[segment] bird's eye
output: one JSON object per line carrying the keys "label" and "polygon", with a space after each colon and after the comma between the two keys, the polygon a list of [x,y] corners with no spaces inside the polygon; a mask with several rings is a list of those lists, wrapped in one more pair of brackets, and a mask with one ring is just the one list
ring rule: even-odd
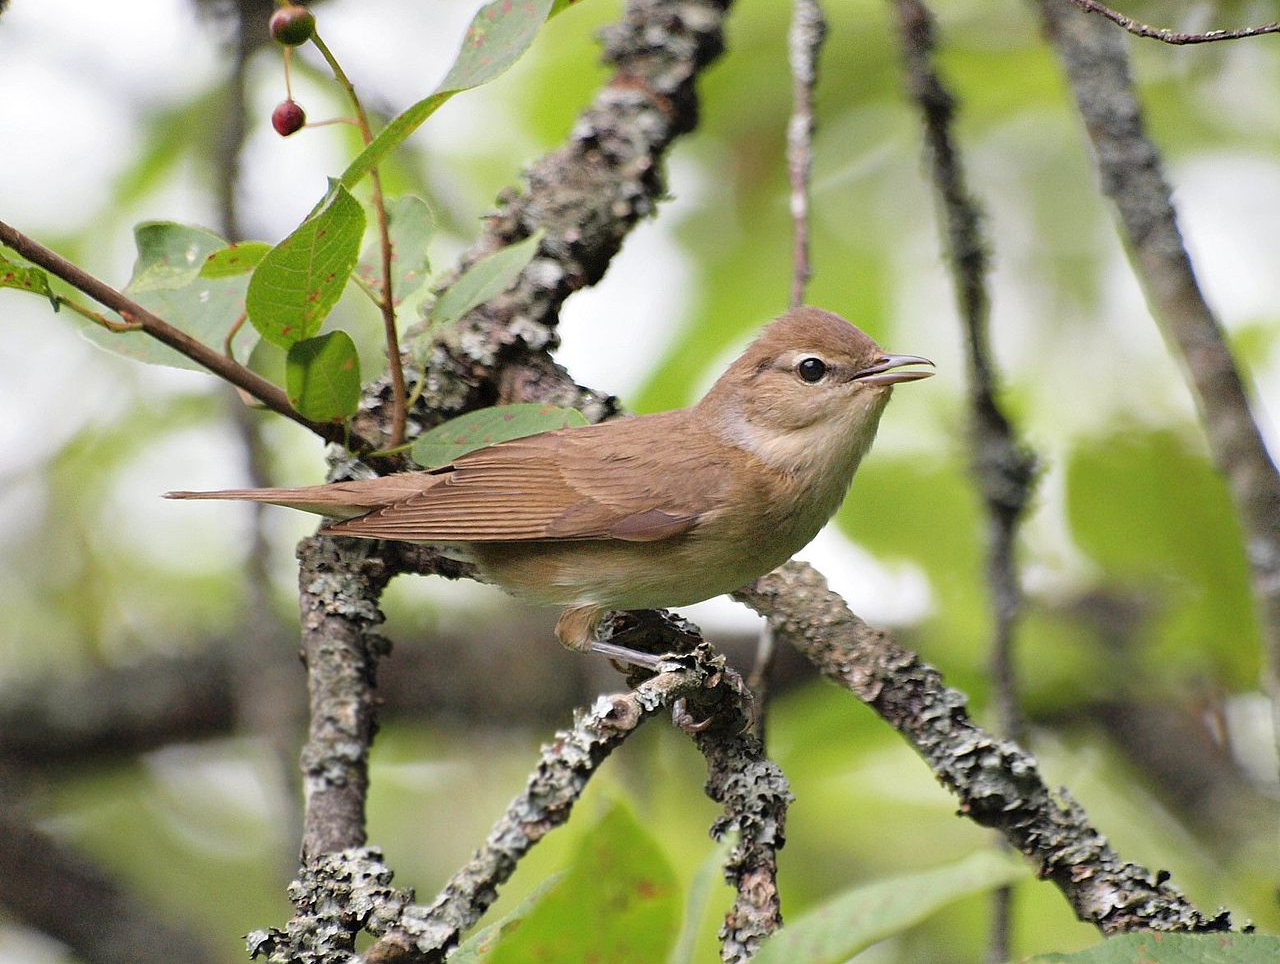
{"label": "bird's eye", "polygon": [[800,361],[796,369],[802,380],[809,383],[815,383],[821,380],[827,373],[828,369],[826,364],[821,359],[814,357],[807,357]]}

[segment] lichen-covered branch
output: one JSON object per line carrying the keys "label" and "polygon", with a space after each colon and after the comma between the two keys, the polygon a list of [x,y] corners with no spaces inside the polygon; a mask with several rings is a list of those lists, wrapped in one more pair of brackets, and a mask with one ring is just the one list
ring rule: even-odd
{"label": "lichen-covered branch", "polygon": [[361,846],[365,841],[365,803],[368,781],[367,760],[376,725],[373,691],[378,658],[387,651],[387,642],[372,630],[384,620],[376,601],[393,573],[371,543],[323,537],[305,539],[298,547],[303,659],[307,668],[310,708],[308,738],[302,754],[305,800],[302,852],[304,864],[321,854]]}
{"label": "lichen-covered branch", "polygon": [[[571,293],[598,282],[635,223],[654,212],[666,189],[661,162],[674,138],[693,129],[698,118],[695,83],[701,71],[722,52],[724,19],[732,0],[629,0],[620,21],[603,31],[604,57],[615,73],[578,118],[566,144],[533,163],[525,173],[526,188],[504,192],[477,242],[462,256],[458,272],[496,250],[542,231],[538,253],[507,292],[481,305],[443,333],[419,331],[405,342],[411,354],[427,360],[426,388],[414,418],[421,424],[433,424],[468,408],[503,401],[544,401],[577,406],[594,420],[614,414],[611,397],[582,391],[550,358],[560,306]],[[386,422],[386,384],[374,386],[380,402],[365,415]]]}
{"label": "lichen-covered branch", "polygon": [[[679,702],[674,720],[690,733],[709,767],[706,794],[724,807],[724,815],[712,826],[712,835],[719,840],[728,832],[737,832],[736,843],[725,864],[725,879],[735,890],[735,900],[720,930],[722,961],[728,964],[750,960],[762,940],[782,926],[780,897],[777,886],[777,853],[784,844],[785,816],[792,797],[786,780],[779,767],[765,756],[763,741],[754,734],[761,706],[753,701],[752,691],[734,670],[725,667],[713,681],[717,683]],[[686,652],[703,644],[700,629],[684,619],[661,610],[612,615],[601,627],[602,636],[633,649],[651,653]]]}
{"label": "lichen-covered branch", "polygon": [[1056,0],[1039,0],[1047,35],[1064,63],[1070,87],[1092,143],[1103,191],[1114,204],[1133,268],[1145,292],[1150,309],[1171,348],[1177,353],[1194,395],[1212,456],[1227,482],[1241,522],[1269,668],[1269,685],[1280,743],[1280,476],[1251,413],[1248,393],[1215,314],[1205,300],[1180,234],[1159,152],[1145,130],[1122,37],[1100,20]]}
{"label": "lichen-covered branch", "polygon": [[1002,731],[1015,741],[1023,739],[1011,658],[1013,626],[1022,602],[1014,559],[1017,526],[1031,496],[1037,460],[1018,439],[998,400],[998,380],[989,340],[990,300],[987,285],[989,259],[982,233],[980,208],[969,192],[959,154],[950,134],[956,105],[933,65],[932,15],[920,0],[893,0],[902,38],[910,93],[921,110],[932,179],[945,219],[945,243],[965,336],[966,359],[968,364],[972,468],[988,512],[988,576],[994,611],[993,667],[997,688]]}
{"label": "lichen-covered branch", "polygon": [[708,647],[668,665],[668,669],[643,682],[630,693],[601,697],[576,719],[572,728],[557,733],[542,749],[540,758],[525,788],[496,823],[487,840],[428,906],[402,902],[394,921],[376,922],[370,929],[381,937],[364,957],[368,964],[440,961],[495,900],[498,888],[511,876],[521,858],[549,832],[566,821],[586,785],[606,758],[645,720],[684,697],[705,691],[714,692],[723,678],[723,659],[712,658]]}
{"label": "lichen-covered branch", "polygon": [[1110,935],[1140,928],[1182,931],[1229,931],[1229,915],[1205,916],[1168,882],[1166,875],[1123,861],[1064,790],[1051,792],[1040,777],[1034,758],[1014,743],[986,733],[968,718],[965,695],[945,685],[939,672],[855,616],[815,569],[793,561],[734,595],[770,620],[779,636],[802,651],[823,674],[849,690],[900,732],[927,763],[939,781],[959,799],[961,812],[979,824],[998,830],[1062,891],[1078,917]]}

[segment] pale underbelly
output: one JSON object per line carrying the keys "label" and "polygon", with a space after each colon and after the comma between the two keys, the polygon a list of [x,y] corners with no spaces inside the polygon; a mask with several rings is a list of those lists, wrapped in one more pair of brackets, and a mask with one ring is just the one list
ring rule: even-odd
{"label": "pale underbelly", "polygon": [[741,587],[786,561],[792,553],[791,547],[771,541],[727,547],[690,546],[688,539],[650,543],[613,541],[473,543],[464,548],[486,576],[513,595],[540,604],[562,606],[590,606],[622,610],[677,607],[699,602]]}

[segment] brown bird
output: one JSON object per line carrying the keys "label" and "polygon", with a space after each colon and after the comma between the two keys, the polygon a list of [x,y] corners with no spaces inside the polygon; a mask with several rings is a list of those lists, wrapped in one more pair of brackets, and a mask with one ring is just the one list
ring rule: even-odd
{"label": "brown bird", "polygon": [[475,563],[483,576],[519,598],[564,608],[555,628],[558,639],[569,649],[632,657],[633,653],[594,641],[595,629],[605,612],[682,606],[737,589],[780,565],[811,541],[840,505],[872,440],[894,384],[930,377],[927,358],[884,353],[869,336],[833,313],[807,307],[790,310],[765,328],[700,401],[688,408],[541,433],[475,450],[438,469],[308,487],[167,493],[167,498],[251,500],[287,506],[341,519],[321,529],[322,534],[433,544]]}

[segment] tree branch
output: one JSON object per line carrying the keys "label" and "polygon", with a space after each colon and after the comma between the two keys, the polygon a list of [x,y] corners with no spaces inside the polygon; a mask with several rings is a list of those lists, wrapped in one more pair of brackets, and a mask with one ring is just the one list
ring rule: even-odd
{"label": "tree branch", "polygon": [[[573,728],[559,732],[542,750],[541,757],[526,786],[495,825],[485,843],[429,905],[414,904],[412,892],[391,889],[391,875],[376,850],[359,848],[322,856],[293,886],[291,896],[299,911],[286,932],[274,931],[251,934],[251,947],[277,961],[318,962],[329,960],[325,955],[354,946],[355,934],[364,927],[380,938],[363,957],[368,964],[441,962],[457,943],[462,932],[474,924],[497,896],[497,890],[510,876],[521,858],[549,832],[566,821],[587,783],[607,757],[648,718],[688,696],[714,701],[734,720],[739,692],[727,682],[723,661],[704,646],[696,653],[667,664],[670,668],[645,681],[628,694],[599,697],[589,709],[578,714]],[[357,902],[364,912],[352,911]]]}
{"label": "tree branch", "polygon": [[822,576],[806,564],[791,562],[734,596],[770,620],[779,635],[801,650],[823,674],[849,690],[899,731],[928,764],[939,781],[959,798],[961,812],[979,824],[999,831],[1014,847],[1035,862],[1041,876],[1052,880],[1069,902],[1077,917],[1109,935],[1139,929],[1182,931],[1223,931],[1231,929],[1227,912],[1208,918],[1166,881],[1168,876],[1122,860],[1063,788],[1054,793],[1042,782],[1034,758],[1014,743],[985,733],[968,718],[965,695],[945,685],[939,672],[851,613],[841,598],[829,590]]}
{"label": "tree branch", "polygon": [[1272,33],[1280,32],[1280,22],[1273,22],[1252,27],[1234,30],[1216,30],[1199,33],[1179,32],[1164,28],[1157,28],[1136,21],[1121,13],[1094,0],[1068,0],[1084,11],[1099,14],[1136,36],[1154,39],[1173,45],[1186,45],[1247,38]]}
{"label": "tree branch", "polygon": [[1159,153],[1145,131],[1123,42],[1101,22],[1054,0],[1039,0],[1045,30],[1063,62],[1073,94],[1091,140],[1103,191],[1115,206],[1132,266],[1146,295],[1148,306],[1170,347],[1177,352],[1196,401],[1213,460],[1226,479],[1242,526],[1265,651],[1278,746],[1280,742],[1280,476],[1251,413],[1247,391],[1218,320],[1204,298],[1183,243]]}
{"label": "tree branch", "polygon": [[328,442],[342,444],[345,439],[343,426],[334,424],[314,422],[301,416],[289,402],[283,390],[252,371],[167,323],[159,317],[123,294],[6,223],[0,221],[0,243],[12,249],[32,263],[48,271],[83,293],[115,311],[129,322],[137,324],[144,332],[259,400],[269,408],[307,428]]}
{"label": "tree branch", "polygon": [[787,154],[790,188],[790,207],[793,224],[793,278],[789,304],[794,307],[802,305],[810,276],[808,207],[810,174],[812,163],[812,141],[815,128],[814,109],[814,92],[817,76],[817,60],[826,34],[827,26],[819,0],[793,0],[793,14],[788,38],[789,56],[793,86],[793,106],[787,129]]}
{"label": "tree branch", "polygon": [[[462,271],[491,252],[543,231],[537,254],[508,291],[480,306],[441,334],[439,343],[422,343],[433,335],[419,325],[405,340],[411,354],[425,362],[430,373],[415,416],[421,426],[434,424],[473,407],[507,401],[541,401],[578,407],[594,421],[615,413],[611,397],[581,389],[550,358],[560,306],[571,293],[599,281],[628,233],[667,194],[661,160],[676,137],[693,129],[697,120],[696,78],[723,51],[722,24],[731,0],[628,0],[621,21],[603,30],[605,60],[616,72],[577,119],[568,143],[533,163],[525,173],[526,190],[504,192],[477,242],[465,253],[453,275],[442,280],[438,290],[446,289]],[[385,378],[374,387],[370,416],[385,424],[388,390]]]}
{"label": "tree branch", "polygon": [[298,548],[303,660],[306,665],[311,708],[308,739],[302,753],[305,799],[302,851],[304,864],[320,854],[362,846],[365,841],[365,802],[368,784],[367,763],[369,750],[376,727],[373,690],[378,658],[388,652],[389,643],[372,631],[384,619],[375,602],[393,573],[368,542],[322,537],[305,538]]}
{"label": "tree branch", "polygon": [[[1014,626],[1023,602],[1015,560],[1016,534],[1035,485],[1036,458],[1017,438],[1013,426],[999,404],[996,367],[990,348],[989,258],[982,228],[983,214],[968,189],[963,167],[951,130],[957,104],[934,66],[933,17],[922,0],[894,0],[907,72],[909,92],[920,108],[933,184],[945,220],[944,243],[964,332],[969,386],[971,470],[985,504],[988,530],[987,575],[993,613],[993,628],[990,657],[994,701],[1002,735],[1025,745],[1026,729],[1020,706],[1014,659]],[[1011,887],[1002,887],[995,892],[990,960],[1002,962],[1009,958]]]}

